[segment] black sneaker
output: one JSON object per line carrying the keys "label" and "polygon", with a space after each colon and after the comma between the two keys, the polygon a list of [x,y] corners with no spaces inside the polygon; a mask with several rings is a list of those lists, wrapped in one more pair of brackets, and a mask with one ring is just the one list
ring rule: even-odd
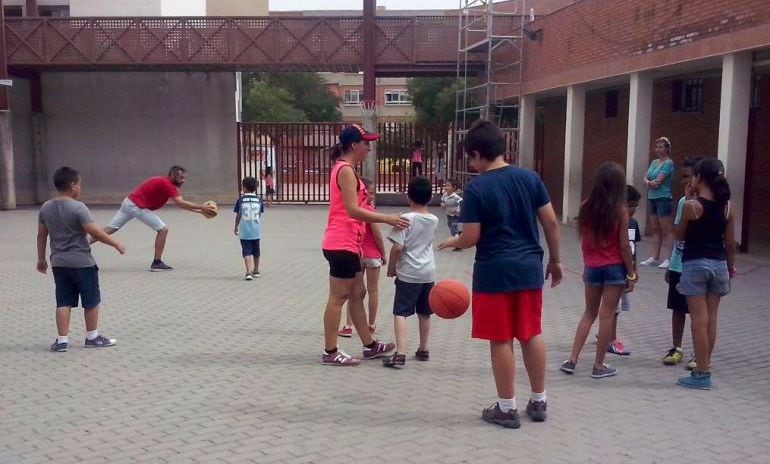
{"label": "black sneaker", "polygon": [[382,361],[383,366],[387,367],[398,368],[405,365],[405,355],[403,354],[394,353],[394,354],[386,358]]}
{"label": "black sneaker", "polygon": [[420,361],[428,361],[429,359],[429,351],[427,350],[422,350],[418,349],[415,353],[415,358]]}
{"label": "black sneaker", "polygon": [[95,339],[91,340],[85,339],[85,348],[95,348],[110,347],[116,344],[116,339],[110,339],[105,337],[100,333]]}
{"label": "black sneaker", "polygon": [[54,352],[67,352],[68,350],[68,343],[66,342],[59,343],[57,338],[49,349]]}
{"label": "black sneaker", "polygon": [[542,422],[546,420],[547,415],[546,411],[547,407],[547,403],[544,401],[534,401],[530,400],[527,405],[526,410],[527,415],[535,422]]}
{"label": "black sneaker", "polygon": [[489,407],[483,410],[482,411],[482,419],[487,422],[496,424],[506,428],[517,429],[521,426],[520,419],[517,409],[506,412],[501,411],[499,404],[496,402]]}
{"label": "black sneaker", "polygon": [[158,262],[153,262],[150,267],[150,271],[152,272],[169,271],[173,270],[173,268],[162,261],[156,261]]}

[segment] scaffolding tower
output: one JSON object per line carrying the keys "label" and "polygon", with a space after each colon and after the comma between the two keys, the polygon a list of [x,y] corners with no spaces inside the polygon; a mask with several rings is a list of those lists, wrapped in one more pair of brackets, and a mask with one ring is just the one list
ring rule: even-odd
{"label": "scaffolding tower", "polygon": [[[457,72],[458,85],[454,128],[456,141],[462,140],[470,125],[479,118],[494,122],[503,128],[515,152],[516,129],[522,73],[524,28],[527,16],[525,0],[494,1],[490,0],[460,0]],[[478,67],[481,60],[483,65]]]}

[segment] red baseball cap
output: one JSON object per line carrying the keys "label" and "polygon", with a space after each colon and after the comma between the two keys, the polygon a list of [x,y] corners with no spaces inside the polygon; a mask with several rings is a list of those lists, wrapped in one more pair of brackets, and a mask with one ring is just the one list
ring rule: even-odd
{"label": "red baseball cap", "polygon": [[352,124],[342,129],[339,136],[339,143],[344,144],[355,142],[358,142],[362,140],[369,141],[375,141],[381,138],[379,134],[369,132],[360,125],[358,124]]}

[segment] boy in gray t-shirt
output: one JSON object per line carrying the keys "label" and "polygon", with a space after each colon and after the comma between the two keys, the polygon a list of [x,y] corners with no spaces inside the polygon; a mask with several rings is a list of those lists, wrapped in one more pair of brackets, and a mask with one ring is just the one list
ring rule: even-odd
{"label": "boy in gray t-shirt", "polygon": [[56,294],[56,321],[58,336],[51,346],[51,351],[62,352],[68,351],[69,340],[68,336],[71,308],[77,306],[79,299],[84,309],[85,324],[87,329],[85,344],[87,348],[112,346],[117,342],[98,333],[98,325],[100,294],[97,267],[88,242],[87,233],[95,239],[113,247],[122,255],[125,251],[123,245],[108,235],[96,225],[87,207],[77,200],[81,191],[79,172],[71,168],[63,167],[54,172],[54,182],[58,195],[44,203],[39,212],[39,225],[37,237],[37,271],[47,274],[48,264],[45,257],[47,243],[50,236],[51,253],[50,260],[55,282]]}
{"label": "boy in gray t-shirt", "polygon": [[393,308],[396,345],[396,353],[383,360],[383,365],[390,367],[399,367],[405,365],[406,317],[417,313],[419,322],[419,347],[415,354],[417,360],[426,361],[430,358],[427,347],[430,325],[431,311],[428,302],[428,296],[434,284],[436,269],[433,248],[439,218],[428,212],[427,205],[432,196],[432,187],[429,179],[421,176],[410,180],[407,193],[411,211],[401,216],[410,221],[410,227],[405,230],[392,229],[387,238],[392,244],[387,276],[396,278],[395,284],[396,288]]}

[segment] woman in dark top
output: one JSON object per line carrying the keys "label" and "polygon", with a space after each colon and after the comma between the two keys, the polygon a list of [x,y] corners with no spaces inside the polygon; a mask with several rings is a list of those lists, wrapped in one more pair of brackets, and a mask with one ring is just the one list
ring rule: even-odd
{"label": "woman in dark top", "polygon": [[684,240],[682,277],[676,289],[686,298],[691,319],[691,330],[697,366],[689,377],[680,378],[677,383],[682,386],[700,389],[709,389],[711,385],[710,360],[716,342],[717,312],[721,298],[730,292],[730,280],[734,274],[735,245],[734,220],[730,207],[730,190],[721,161],[708,157],[696,164],[690,187],[697,192],[697,197],[686,202],[683,209],[681,220],[676,229],[677,240]]}

